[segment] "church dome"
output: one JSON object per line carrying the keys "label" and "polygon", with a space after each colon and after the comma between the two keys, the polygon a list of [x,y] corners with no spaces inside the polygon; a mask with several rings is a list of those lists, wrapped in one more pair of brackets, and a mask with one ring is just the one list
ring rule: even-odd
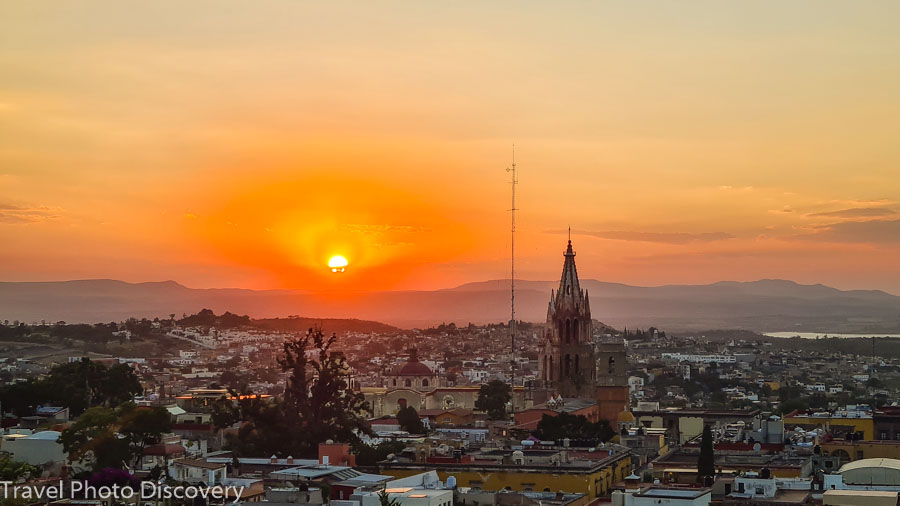
{"label": "church dome", "polygon": [[625,410],[617,413],[617,423],[631,423],[635,422],[635,416],[629,411]]}
{"label": "church dome", "polygon": [[419,361],[417,357],[417,351],[415,348],[410,351],[410,355],[407,362],[404,364],[395,368],[393,374],[397,376],[433,376],[433,373],[429,367]]}

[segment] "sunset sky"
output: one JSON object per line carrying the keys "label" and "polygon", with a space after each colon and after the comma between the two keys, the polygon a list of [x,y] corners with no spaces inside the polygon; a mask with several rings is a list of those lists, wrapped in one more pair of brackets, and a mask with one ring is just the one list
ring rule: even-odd
{"label": "sunset sky", "polygon": [[[514,142],[519,171],[517,254],[521,279],[557,279],[570,225],[581,277],[644,285],[780,278],[845,288],[873,288],[900,292],[900,2],[797,1],[705,2],[469,2],[0,1],[0,282],[108,278],[137,282],[172,279],[192,287],[296,288],[318,290],[434,289],[509,276],[509,167]],[[346,273],[332,274],[326,263],[336,253],[349,259]]]}

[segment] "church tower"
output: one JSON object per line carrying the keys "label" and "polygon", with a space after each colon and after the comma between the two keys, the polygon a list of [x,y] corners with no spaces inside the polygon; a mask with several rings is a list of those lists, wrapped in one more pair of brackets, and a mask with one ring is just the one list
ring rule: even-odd
{"label": "church tower", "polygon": [[545,388],[552,390],[564,397],[593,399],[596,374],[590,305],[587,291],[580,288],[575,262],[575,253],[570,239],[564,257],[563,269],[558,289],[551,293],[547,316],[547,328],[541,342],[539,364],[540,378]]}

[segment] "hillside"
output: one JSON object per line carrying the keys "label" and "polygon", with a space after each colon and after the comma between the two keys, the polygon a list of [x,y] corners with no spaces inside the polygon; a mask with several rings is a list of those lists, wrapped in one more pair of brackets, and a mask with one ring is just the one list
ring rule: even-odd
{"label": "hillside", "polygon": [[[31,321],[104,322],[132,317],[165,318],[195,313],[206,307],[218,313],[228,311],[261,319],[298,315],[308,318],[349,318],[369,320],[407,328],[428,326],[443,322],[462,324],[505,321],[508,317],[508,279],[466,284],[455,288],[432,291],[398,291],[337,294],[287,290],[191,289],[172,281],[134,284],[111,280],[82,280],[78,281],[27,283],[0,283],[0,319]],[[589,290],[593,317],[619,328],[656,326],[664,329],[685,331],[720,328],[741,328],[758,331],[884,332],[897,333],[900,329],[900,297],[879,291],[844,291],[821,285],[803,285],[783,280],[763,280],[751,282],[722,282],[706,285],[674,285],[643,287],[582,279],[582,287]],[[549,281],[517,281],[517,314],[525,321],[545,320],[550,291],[557,283]]]}

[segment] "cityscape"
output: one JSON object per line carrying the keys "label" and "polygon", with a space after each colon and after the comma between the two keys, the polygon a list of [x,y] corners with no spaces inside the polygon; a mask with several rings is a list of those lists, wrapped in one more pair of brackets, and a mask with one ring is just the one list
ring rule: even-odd
{"label": "cityscape", "polygon": [[0,506],[59,504],[102,506],[266,504],[273,506],[900,506],[900,152],[894,135],[900,127],[900,6],[891,2],[709,3],[485,3],[220,2],[132,4],[93,0],[84,3],[0,2],[0,152]]}

